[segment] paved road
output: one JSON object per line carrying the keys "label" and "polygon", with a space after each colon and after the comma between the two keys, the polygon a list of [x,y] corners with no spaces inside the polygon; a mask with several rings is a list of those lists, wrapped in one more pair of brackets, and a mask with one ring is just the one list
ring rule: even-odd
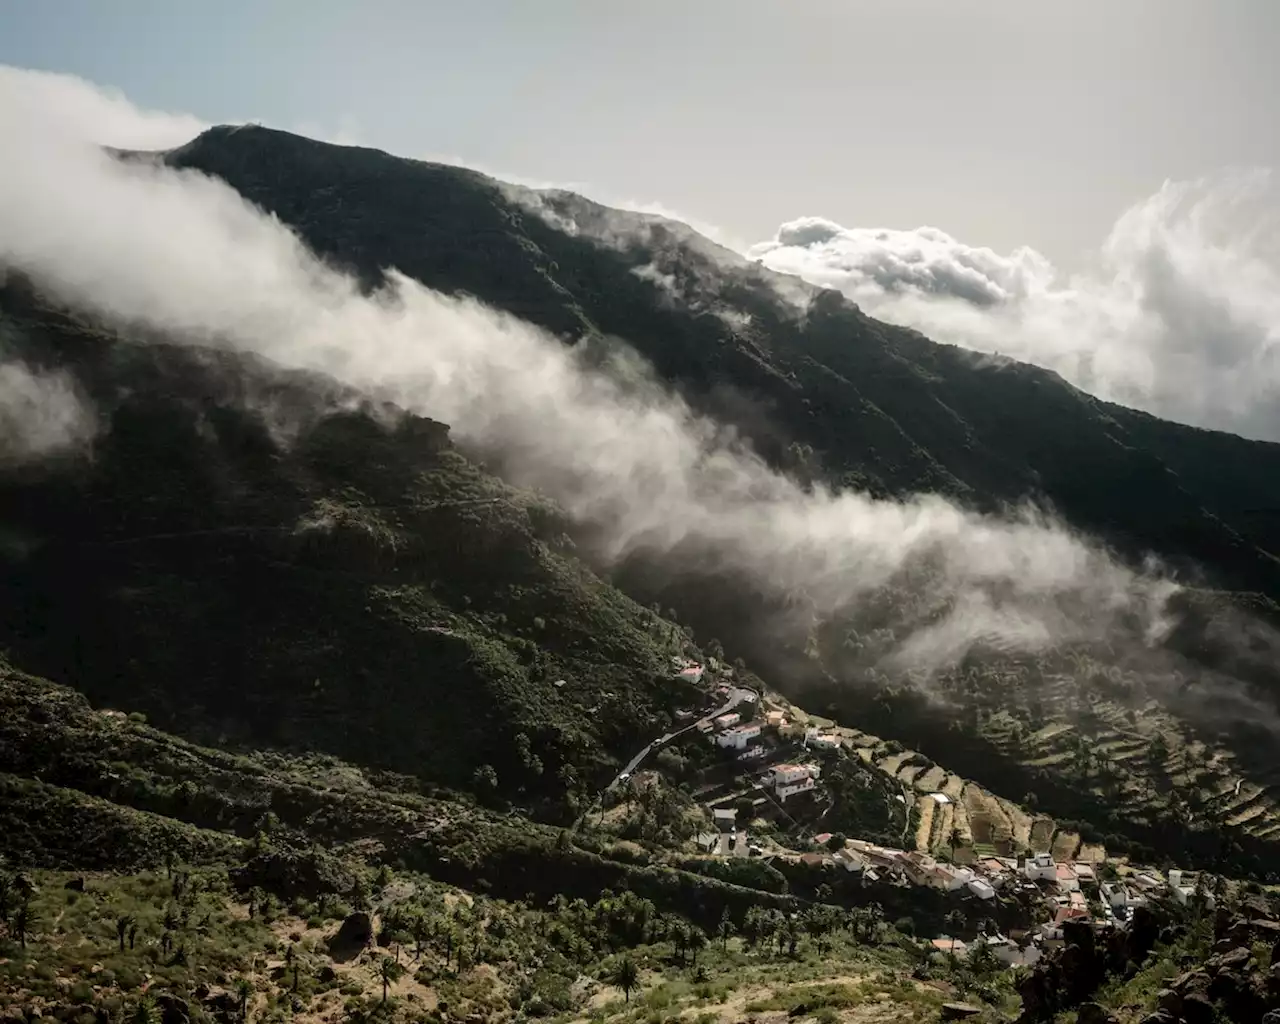
{"label": "paved road", "polygon": [[642,748],[612,781],[607,788],[611,789],[619,785],[632,775],[639,766],[652,751],[663,746],[672,740],[704,723],[731,711],[740,704],[749,701],[759,701],[759,695],[753,689],[734,687],[728,693],[724,704],[681,729],[666,734]]}

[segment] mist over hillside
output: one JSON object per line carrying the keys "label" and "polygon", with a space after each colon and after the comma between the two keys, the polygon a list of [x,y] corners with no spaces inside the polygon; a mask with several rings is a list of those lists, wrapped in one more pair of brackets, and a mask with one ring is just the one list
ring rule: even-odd
{"label": "mist over hillside", "polygon": [[[307,735],[345,756],[376,757],[403,771],[420,748],[409,732],[380,752],[338,728],[349,717],[392,725],[352,690],[352,671],[391,680],[399,658],[429,666],[431,699],[479,684],[499,694],[505,722],[460,761],[438,760],[423,774],[462,786],[523,736],[537,736],[546,779],[529,788],[557,800],[618,755],[662,715],[663,626],[629,599],[674,610],[693,636],[721,643],[788,693],[819,693],[832,708],[998,775],[1010,754],[992,748],[984,714],[1039,721],[1047,700],[1084,732],[1104,702],[1120,714],[1159,708],[1198,742],[1221,745],[1263,784],[1278,767],[1263,753],[1278,722],[1274,661],[1279,448],[1163,421],[1097,399],[1033,365],[983,357],[872,318],[842,295],[768,270],[663,217],[609,209],[567,192],[509,186],[472,171],[327,144],[256,126],[212,128],[176,148],[147,152],[102,150],[76,119],[38,118],[22,105],[5,107],[15,155],[0,172],[0,256],[11,278],[3,297],[14,422],[24,394],[43,386],[49,419],[19,450],[57,455],[50,474],[13,476],[9,492],[32,508],[63,508],[58,517],[10,513],[16,578],[44,595],[10,627],[15,650],[41,671],[106,696],[132,670],[148,678],[139,699],[206,736],[208,707],[245,672],[245,661],[202,655],[194,682],[179,667],[204,645],[199,615],[235,631],[246,650],[266,650],[274,633],[292,637],[275,669],[255,665],[249,677],[280,692],[215,727],[286,745]],[[609,658],[621,655],[635,715],[609,726],[584,720],[550,688],[558,672],[606,695]],[[355,572],[319,606],[290,554],[258,537],[326,538],[323,573]],[[57,554],[78,537],[125,550],[89,563],[85,599],[66,597],[77,563]],[[465,487],[465,504],[496,502],[498,519],[451,514],[443,535],[424,539],[451,487]],[[464,465],[417,448],[416,421],[446,424]],[[475,727],[463,699],[429,734]],[[209,579],[217,581],[201,614],[172,618]],[[164,501],[146,497],[148,464],[165,465]],[[427,693],[409,676],[386,684],[417,707]],[[249,530],[236,553],[196,541]],[[87,628],[98,600],[115,609],[109,630]],[[974,745],[932,730],[959,715]],[[1079,813],[1124,818],[1120,804],[1102,798]],[[240,578],[221,569],[240,558],[260,567]],[[237,619],[251,586],[257,621]],[[289,486],[268,484],[273,461]],[[306,726],[287,708],[304,699]],[[362,447],[382,455],[360,470]]]}

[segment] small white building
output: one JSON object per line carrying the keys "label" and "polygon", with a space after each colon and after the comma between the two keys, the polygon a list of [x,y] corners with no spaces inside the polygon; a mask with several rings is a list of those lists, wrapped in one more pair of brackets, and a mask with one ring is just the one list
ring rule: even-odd
{"label": "small white building", "polygon": [[986,900],[995,898],[995,888],[987,881],[980,878],[973,878],[966,884],[970,891],[980,898]]}
{"label": "small white building", "polygon": [[805,731],[803,743],[807,747],[818,749],[837,749],[841,744],[840,738],[836,735],[824,734],[816,727],[808,727]]}
{"label": "small white building", "polygon": [[1009,938],[999,935],[977,940],[984,943],[995,957],[999,961],[1007,967],[1013,967],[1033,964],[1040,959],[1041,951],[1039,947],[1033,943],[1028,943],[1025,947],[1021,947]]}
{"label": "small white building", "polygon": [[943,864],[935,864],[930,873],[931,879],[934,884],[949,891],[956,891],[976,880],[975,874],[970,870],[966,868]]}
{"label": "small white building", "polygon": [[856,851],[846,847],[836,852],[833,856],[837,865],[842,866],[847,872],[860,872],[866,869],[866,864]]}
{"label": "small white building", "polygon": [[696,683],[701,681],[703,677],[705,669],[701,664],[693,663],[679,669],[675,674],[677,678],[690,682]]}
{"label": "small white building", "polygon": [[1131,910],[1137,907],[1147,905],[1147,898],[1140,893],[1119,882],[1103,882],[1100,887],[1104,897],[1113,910]]}
{"label": "small white building", "polygon": [[1066,892],[1078,892],[1080,888],[1079,880],[1076,871],[1070,864],[1060,863],[1055,866],[1054,880],[1061,891]]}
{"label": "small white building", "polygon": [[818,776],[819,772],[816,766],[790,763],[773,766],[768,781],[775,786],[790,785],[806,779],[812,779]]}
{"label": "small white building", "polygon": [[729,729],[738,725],[741,721],[741,715],[735,712],[729,712],[714,719],[713,724],[720,729]]}
{"label": "small white building", "polygon": [[1048,852],[1036,854],[1026,860],[1023,871],[1026,877],[1033,881],[1043,880],[1048,881],[1057,881],[1057,866]]}
{"label": "small white building", "polygon": [[811,791],[815,788],[816,782],[811,775],[791,784],[779,785],[774,789],[778,799],[784,801],[795,795]]}
{"label": "small white building", "polygon": [[716,744],[723,748],[739,750],[744,750],[750,741],[761,736],[761,725],[756,721],[735,726],[725,731],[715,737]]}

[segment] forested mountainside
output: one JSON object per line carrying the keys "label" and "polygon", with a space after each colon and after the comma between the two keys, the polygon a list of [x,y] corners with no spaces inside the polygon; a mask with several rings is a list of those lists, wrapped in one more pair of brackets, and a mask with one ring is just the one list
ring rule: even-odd
{"label": "forested mountainside", "polygon": [[942,762],[955,755],[986,784],[1043,792],[1058,812],[1097,823],[1103,833],[1137,833],[1158,846],[1218,848],[1223,825],[1253,865],[1280,833],[1271,711],[1242,710],[1231,694],[1274,709],[1280,689],[1273,663],[1278,540],[1280,446],[1174,424],[1092,398],[1041,369],[933,343],[919,333],[874,321],[841,296],[766,272],[670,221],[605,208],[570,193],[511,188],[472,171],[324,144],[259,128],[213,129],[166,159],[219,176],[292,227],[318,252],[373,285],[390,266],[444,292],[468,293],[569,339],[595,334],[624,339],[694,406],[736,426],[769,462],[801,478],[893,497],[933,491],[974,509],[1001,510],[1032,500],[1136,563],[1152,554],[1190,589],[1175,602],[1180,621],[1161,658],[1149,659],[1141,643],[1073,646],[1030,658],[977,649],[932,684],[928,700],[900,673],[882,672],[882,656],[893,649],[895,609],[914,602],[910,592],[888,593],[878,607],[816,623],[807,638],[781,638],[768,625],[777,610],[728,572],[701,576],[643,558],[614,569],[613,578],[636,598],[676,608],[702,637],[715,636],[791,693],[807,693],[829,711],[915,745]]}
{"label": "forested mountainside", "polygon": [[[595,532],[546,495],[502,480],[503,463],[451,436],[450,426],[317,375],[140,324],[110,323],[52,297],[15,267],[0,282],[0,339],[5,359],[68,375],[98,420],[87,448],[0,467],[0,847],[0,1002],[31,1020],[311,1020],[635,1020],[934,1019],[949,998],[979,1003],[945,1012],[1043,1021],[1062,1011],[1127,1022],[1174,1000],[1159,985],[1229,942],[1203,982],[1229,1020],[1252,1020],[1278,1002],[1264,974],[1279,925],[1260,884],[1280,882],[1275,645],[1280,447],[1176,425],[1090,398],[1044,370],[961,351],[867,317],[841,297],[762,270],[670,221],[608,209],[569,193],[520,190],[469,171],[247,127],[213,129],[172,153],[117,155],[214,174],[290,227],[323,258],[373,289],[391,267],[443,293],[471,295],[571,342],[594,337],[632,345],[692,407],[732,426],[768,464],[811,488],[851,489],[892,500],[934,492],[967,509],[1000,514],[1033,501],[1136,566],[1152,555],[1185,586],[1169,604],[1169,632],[1149,637],[1140,616],[1028,651],[980,637],[950,662],[923,672],[895,657],[929,578],[900,574],[864,600],[794,626],[805,595],[768,593],[737,568],[644,551],[603,559]],[[944,861],[1051,850],[1132,877],[1144,863],[1204,869],[1189,901],[1157,907],[1103,948],[1082,925],[1062,955],[1018,980],[976,939],[1037,926],[1045,905],[1020,884],[995,897],[836,868],[849,837]],[[700,733],[728,694],[769,733],[758,768]],[[732,811],[760,842],[749,854],[714,854],[716,812]],[[806,804],[773,798],[765,763],[823,780]],[[1177,1006],[1199,1006],[1199,981],[1177,981]],[[1065,962],[1090,963],[1087,986],[1062,980]],[[1231,913],[1207,913],[1210,889]]]}
{"label": "forested mountainside", "polygon": [[1272,707],[1277,692],[1268,630],[1238,626],[1242,607],[1261,622],[1273,615],[1276,446],[1179,426],[1098,401],[1038,368],[980,357],[869,318],[841,297],[765,271],[670,221],[608,209],[566,192],[529,192],[462,170],[245,126],[213,129],[161,159],[217,176],[292,228],[322,257],[374,287],[391,267],[446,293],[467,293],[564,337],[605,336],[633,345],[692,406],[734,426],[767,461],[798,478],[893,498],[934,491],[972,509],[1000,511],[1033,500],[1135,561],[1152,554],[1194,588],[1181,595],[1169,656],[1135,663],[1130,648],[1075,644],[1034,658],[978,647],[927,688],[885,666],[897,610],[916,598],[893,588],[855,613],[815,621],[806,638],[768,628],[776,608],[726,570],[696,573],[654,557],[591,569],[591,538],[543,497],[510,489],[448,441],[448,427],[379,406],[321,377],[287,372],[257,359],[163,343],[150,332],[108,330],[10,275],[0,306],[20,356],[70,368],[108,420],[90,458],[5,474],[7,547],[5,639],[17,663],[203,741],[318,749],[438,784],[502,795],[554,817],[569,814],[638,746],[668,725],[681,697],[669,659],[712,637],[783,690],[962,769],[1013,799],[1043,790],[1048,810],[1157,848],[1190,846],[1218,858],[1224,824],[1235,838],[1231,856],[1253,865],[1280,835],[1267,716],[1220,712],[1220,684]]}
{"label": "forested mountainside", "polygon": [[527,803],[565,808],[609,779],[614,761],[662,727],[681,687],[670,679],[670,657],[684,639],[674,627],[605,584],[572,556],[558,511],[533,496],[507,488],[454,450],[445,425],[377,408],[329,382],[213,352],[122,339],[50,306],[16,281],[0,291],[0,319],[26,355],[73,370],[107,422],[93,454],[2,475],[5,577],[0,587],[6,645],[23,665],[208,742],[320,749],[364,764],[454,787],[488,789]]}

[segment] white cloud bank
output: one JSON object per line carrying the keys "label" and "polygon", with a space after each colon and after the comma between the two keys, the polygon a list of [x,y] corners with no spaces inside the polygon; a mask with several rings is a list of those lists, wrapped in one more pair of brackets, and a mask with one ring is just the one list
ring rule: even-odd
{"label": "white cloud bank", "polygon": [[933,227],[910,230],[848,228],[811,216],[782,225],[774,239],[751,247],[747,254],[774,269],[844,292],[872,315],[919,329],[935,339],[1008,356],[1053,369],[1087,392],[1182,422],[1240,433],[1257,439],[1280,440],[1280,200],[1271,174],[1254,170],[1191,183],[1170,184],[1121,215],[1087,272],[1065,277],[1040,253],[1025,247],[1008,254],[966,244]]}
{"label": "white cloud bank", "polygon": [[[577,518],[601,527],[615,557],[638,549],[681,550],[706,563],[746,571],[760,591],[823,613],[851,605],[890,582],[912,577],[917,598],[902,624],[899,655],[921,665],[945,665],[981,639],[1031,651],[1059,642],[1113,635],[1120,620],[1142,623],[1150,641],[1165,628],[1165,606],[1173,585],[1126,570],[1093,544],[1052,523],[1030,516],[1015,521],[976,516],[930,496],[903,503],[876,501],[854,492],[807,492],[742,449],[724,428],[698,415],[626,360],[610,374],[588,369],[576,351],[523,322],[470,301],[446,297],[392,271],[387,289],[371,298],[313,257],[293,234],[217,180],[157,166],[120,163],[95,146],[101,132],[77,136],[87,99],[55,91],[23,96],[27,82],[0,77],[0,134],[10,145],[0,168],[0,264],[22,269],[49,291],[122,323],[144,323],[197,343],[253,351],[289,367],[317,370],[451,424],[459,437],[502,455],[508,477],[547,490]],[[132,132],[171,121],[135,111],[119,121]]]}

